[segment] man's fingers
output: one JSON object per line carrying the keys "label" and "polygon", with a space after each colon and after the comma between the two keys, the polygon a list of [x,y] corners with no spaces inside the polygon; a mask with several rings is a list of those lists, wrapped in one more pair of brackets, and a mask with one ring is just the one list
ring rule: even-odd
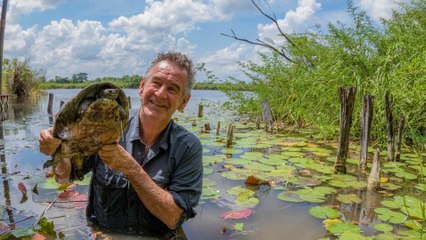
{"label": "man's fingers", "polygon": [[52,128],[48,128],[50,129],[43,129],[40,133],[39,137],[38,138],[40,150],[43,153],[47,155],[51,155],[55,153],[56,150],[62,142],[62,140],[58,138],[53,137],[52,134]]}

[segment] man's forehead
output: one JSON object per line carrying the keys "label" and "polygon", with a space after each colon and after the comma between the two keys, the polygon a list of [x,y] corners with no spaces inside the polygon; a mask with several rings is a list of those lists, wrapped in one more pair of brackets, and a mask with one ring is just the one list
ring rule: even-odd
{"label": "man's forehead", "polygon": [[160,63],[159,61],[158,68],[161,69],[166,69],[170,64],[166,61],[161,61]]}

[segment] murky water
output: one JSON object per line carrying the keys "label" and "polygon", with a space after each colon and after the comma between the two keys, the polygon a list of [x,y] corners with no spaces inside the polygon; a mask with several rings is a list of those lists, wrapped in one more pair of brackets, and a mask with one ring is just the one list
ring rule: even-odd
{"label": "murky water", "polygon": [[[1,183],[0,206],[7,206],[0,218],[0,222],[8,224],[11,229],[31,227],[42,217],[52,220],[55,226],[55,231],[65,233],[65,239],[88,239],[101,236],[97,231],[88,226],[85,219],[85,201],[79,201],[62,203],[57,199],[61,191],[44,186],[47,169],[42,168],[43,163],[51,157],[41,154],[38,150],[37,137],[41,129],[51,126],[53,118],[47,114],[47,95],[36,98],[16,101],[12,100],[12,105],[4,116],[0,126],[0,151]],[[260,187],[253,189],[259,202],[254,208],[254,213],[247,218],[237,220],[225,219],[218,216],[235,208],[235,202],[231,199],[226,199],[226,194],[219,198],[203,199],[196,209],[198,215],[184,224],[183,229],[188,239],[204,239],[208,240],[225,239],[316,239],[328,236],[321,219],[317,219],[309,213],[309,209],[320,204],[305,202],[288,202],[280,200],[277,196],[282,192],[282,187],[280,190],[267,187]],[[177,115],[178,121],[192,130],[205,140],[217,137],[213,134],[200,134],[199,129],[206,122],[212,123],[213,129],[218,120],[222,122],[224,130],[228,115],[214,106],[223,103],[226,98],[223,94],[217,91],[199,91],[195,90],[184,114]],[[368,193],[364,190],[350,190],[348,194],[355,193],[362,199],[362,203],[355,203],[343,204],[335,199],[335,195],[328,195],[323,204],[339,209],[345,220],[358,223],[365,235],[373,235],[377,233],[371,226],[380,222],[373,211],[384,197],[378,193]],[[214,171],[205,175],[218,184],[214,188],[223,193],[235,186],[245,186],[243,180],[230,180],[223,177],[222,172],[226,170],[223,164],[211,164]],[[53,113],[58,112],[60,100],[66,101],[76,94],[79,90],[51,90],[55,95],[53,107]],[[222,154],[223,147],[218,147],[213,144],[205,144],[206,151],[204,156],[224,156],[228,159],[235,158],[238,154]],[[197,119],[197,126],[192,127],[189,120],[196,119],[196,115],[200,101],[204,103],[204,113],[207,117],[202,120]],[[140,105],[136,89],[126,89],[126,94],[131,97],[132,107],[137,109]],[[109,237],[115,239],[148,239],[142,237],[107,234],[100,238]],[[72,189],[83,195],[87,194],[88,185],[78,185]],[[244,223],[244,231],[237,231],[233,230],[235,223]],[[27,189],[26,200],[24,194],[19,190],[18,183],[23,183]],[[274,148],[262,147],[263,151],[275,152]],[[0,234],[9,230],[0,224]],[[249,147],[241,147],[242,152],[254,150]],[[310,172],[304,170],[303,174],[313,176]],[[225,134],[223,129],[221,136]]]}

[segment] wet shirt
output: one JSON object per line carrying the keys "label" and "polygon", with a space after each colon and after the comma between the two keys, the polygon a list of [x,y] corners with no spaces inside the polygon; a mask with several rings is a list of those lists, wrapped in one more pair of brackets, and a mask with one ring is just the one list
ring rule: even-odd
{"label": "wet shirt", "polygon": [[[176,204],[183,209],[183,213],[180,224],[186,219],[194,217],[196,213],[193,208],[198,204],[202,188],[202,145],[196,136],[177,124],[172,120],[161,134],[156,143],[145,153],[145,147],[139,136],[139,111],[131,111],[128,126],[120,143],[138,162],[149,175],[156,184],[171,193]],[[126,233],[160,233],[168,231],[167,226],[149,212],[139,198],[125,175],[110,169],[104,164],[96,153],[87,162],[87,170],[92,170],[93,174],[91,181],[89,195],[89,202],[86,213],[89,220],[105,228]]]}

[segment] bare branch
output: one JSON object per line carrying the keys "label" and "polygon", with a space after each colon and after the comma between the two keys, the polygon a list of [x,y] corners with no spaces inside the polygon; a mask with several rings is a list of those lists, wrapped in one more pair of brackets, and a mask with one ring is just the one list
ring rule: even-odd
{"label": "bare branch", "polygon": [[247,39],[237,37],[237,36],[233,30],[231,28],[232,35],[221,33],[221,35],[232,38],[236,40],[241,41],[254,45],[256,45],[268,48],[272,50],[277,53],[284,58],[289,61],[295,63],[295,61],[287,56],[284,52],[269,44],[265,42],[258,39],[257,38],[257,42],[251,41]]}
{"label": "bare branch", "polygon": [[267,14],[256,4],[254,0],[251,0],[251,1],[255,6],[258,10],[260,12],[266,17],[272,21],[273,21],[281,35],[293,46],[296,46],[290,39],[282,30],[279,25],[276,17],[274,13],[274,17],[272,17]]}

